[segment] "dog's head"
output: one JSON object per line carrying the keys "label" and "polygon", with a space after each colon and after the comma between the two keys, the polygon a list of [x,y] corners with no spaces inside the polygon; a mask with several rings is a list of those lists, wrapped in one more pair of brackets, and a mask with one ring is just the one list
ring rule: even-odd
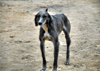
{"label": "dog's head", "polygon": [[35,15],[35,20],[34,18],[35,24],[36,26],[41,25],[47,24],[51,23],[51,17],[48,12],[48,9],[44,10],[46,11],[41,11]]}

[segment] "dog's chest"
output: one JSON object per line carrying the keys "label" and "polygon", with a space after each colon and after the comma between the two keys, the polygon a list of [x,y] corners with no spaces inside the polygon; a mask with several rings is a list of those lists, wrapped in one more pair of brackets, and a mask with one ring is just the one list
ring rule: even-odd
{"label": "dog's chest", "polygon": [[43,28],[45,32],[43,38],[45,40],[51,40],[51,37],[48,31],[47,25],[45,24],[41,26],[43,27],[41,28]]}

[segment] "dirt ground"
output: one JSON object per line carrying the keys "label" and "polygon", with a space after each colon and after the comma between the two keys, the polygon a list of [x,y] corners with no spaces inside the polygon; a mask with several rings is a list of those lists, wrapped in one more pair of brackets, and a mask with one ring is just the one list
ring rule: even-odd
{"label": "dirt ground", "polygon": [[[70,48],[70,65],[64,65],[66,54],[66,48],[65,37],[63,32],[59,35],[59,39],[60,45],[58,61],[58,71],[100,71],[100,0],[35,0],[31,1],[0,1],[0,71],[40,71],[40,70],[42,67],[42,59],[39,44],[39,27],[40,26],[36,27],[34,21],[34,17],[38,11],[45,10],[47,6],[49,8],[49,12],[50,14],[63,13],[67,16],[70,21],[71,25],[71,31],[70,35],[72,42]],[[51,42],[47,41],[46,42],[46,48],[45,46],[47,65],[47,70],[45,71],[52,71],[53,63],[53,45]]]}

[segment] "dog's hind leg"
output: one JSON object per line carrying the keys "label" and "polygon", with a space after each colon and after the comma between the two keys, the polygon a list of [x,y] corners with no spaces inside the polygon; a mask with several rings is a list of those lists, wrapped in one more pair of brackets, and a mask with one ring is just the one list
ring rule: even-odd
{"label": "dog's hind leg", "polygon": [[70,47],[71,41],[68,31],[65,29],[63,29],[63,30],[65,34],[66,41],[67,47],[66,54],[66,58],[65,65],[69,65],[70,63],[69,57],[70,55]]}
{"label": "dog's hind leg", "polygon": [[42,56],[43,62],[43,68],[39,71],[46,71],[46,61],[45,54],[44,41],[41,40],[40,43],[40,47]]}

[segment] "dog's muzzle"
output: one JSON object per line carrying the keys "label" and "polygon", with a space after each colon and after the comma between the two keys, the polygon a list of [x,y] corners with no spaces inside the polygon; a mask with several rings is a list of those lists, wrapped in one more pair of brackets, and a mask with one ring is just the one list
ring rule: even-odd
{"label": "dog's muzzle", "polygon": [[43,21],[41,17],[38,23],[40,25],[44,25],[46,23],[46,19],[43,23]]}
{"label": "dog's muzzle", "polygon": [[39,25],[42,25],[43,21],[42,17],[41,16],[38,22]]}

